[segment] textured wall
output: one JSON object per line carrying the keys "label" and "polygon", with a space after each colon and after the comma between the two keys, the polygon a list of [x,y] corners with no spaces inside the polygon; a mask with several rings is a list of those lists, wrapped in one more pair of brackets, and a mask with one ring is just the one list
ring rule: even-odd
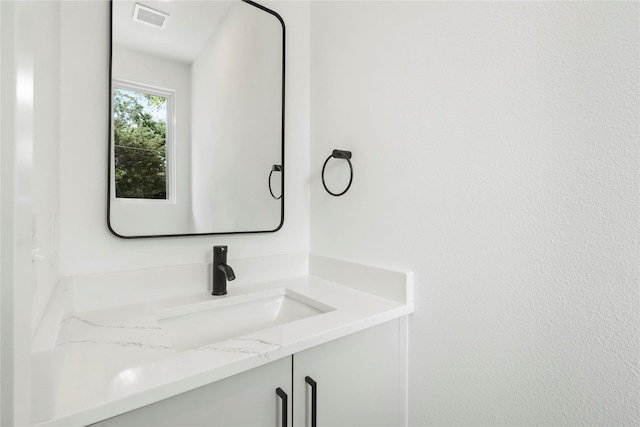
{"label": "textured wall", "polygon": [[[327,2],[312,2],[312,70],[311,240],[312,252],[374,264],[405,267],[415,271],[417,308],[410,325],[410,425],[637,425],[640,421],[638,242],[639,87],[638,30],[638,2]],[[341,198],[330,197],[321,186],[319,174],[322,164],[333,148],[352,149],[355,177],[351,190]],[[326,172],[337,189],[347,167],[334,160]]]}

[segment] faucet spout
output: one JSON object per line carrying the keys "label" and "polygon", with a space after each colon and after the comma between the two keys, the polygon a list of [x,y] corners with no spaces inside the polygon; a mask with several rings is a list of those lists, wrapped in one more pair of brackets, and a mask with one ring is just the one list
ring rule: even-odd
{"label": "faucet spout", "polygon": [[219,296],[227,294],[227,280],[231,281],[236,278],[232,267],[227,264],[227,254],[228,250],[227,246],[221,246],[213,246],[213,253],[212,290],[212,295]]}
{"label": "faucet spout", "polygon": [[225,264],[218,264],[218,269],[222,271],[228,281],[232,281],[235,280],[235,274],[233,270],[229,265]]}

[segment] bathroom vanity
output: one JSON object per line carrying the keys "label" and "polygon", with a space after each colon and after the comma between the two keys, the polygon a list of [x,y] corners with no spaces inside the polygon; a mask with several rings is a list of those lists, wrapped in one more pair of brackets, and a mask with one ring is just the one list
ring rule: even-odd
{"label": "bathroom vanity", "polygon": [[412,312],[412,273],[395,271],[306,254],[230,260],[238,280],[229,283],[227,296],[210,296],[211,264],[67,278],[56,291],[34,341],[34,417],[43,425],[157,426],[182,425],[294,426],[315,425],[404,425],[406,382],[406,316]]}

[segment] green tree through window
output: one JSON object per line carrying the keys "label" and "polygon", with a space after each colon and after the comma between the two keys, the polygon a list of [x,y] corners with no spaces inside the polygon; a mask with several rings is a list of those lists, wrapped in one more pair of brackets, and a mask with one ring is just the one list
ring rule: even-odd
{"label": "green tree through window", "polygon": [[115,186],[116,198],[157,199],[167,199],[167,98],[165,97],[129,89],[114,87],[114,146]]}

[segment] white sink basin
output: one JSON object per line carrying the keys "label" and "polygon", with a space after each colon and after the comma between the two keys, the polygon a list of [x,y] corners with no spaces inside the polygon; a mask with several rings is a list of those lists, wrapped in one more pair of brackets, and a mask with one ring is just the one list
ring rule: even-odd
{"label": "white sink basin", "polygon": [[233,297],[227,297],[206,302],[165,310],[155,314],[161,327],[168,336],[172,344],[177,351],[182,351],[201,347],[218,342],[238,337],[254,332],[317,315],[333,310],[333,308],[284,289],[274,290]]}

